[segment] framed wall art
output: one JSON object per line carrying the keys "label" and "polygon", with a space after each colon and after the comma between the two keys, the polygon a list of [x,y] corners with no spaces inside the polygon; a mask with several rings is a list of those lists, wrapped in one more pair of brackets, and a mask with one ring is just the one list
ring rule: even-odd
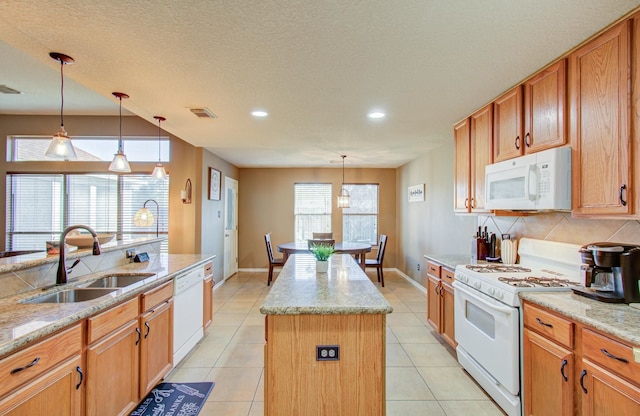
{"label": "framed wall art", "polygon": [[221,172],[213,168],[209,167],[209,189],[208,200],[221,200]]}

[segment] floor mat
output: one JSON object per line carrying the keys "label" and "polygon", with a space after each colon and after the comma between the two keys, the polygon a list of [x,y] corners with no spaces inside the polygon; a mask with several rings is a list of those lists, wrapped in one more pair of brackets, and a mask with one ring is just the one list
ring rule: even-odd
{"label": "floor mat", "polygon": [[130,416],[194,416],[198,415],[213,387],[215,382],[199,382],[197,383],[160,383],[152,389],[150,393],[146,396],[134,411],[130,413]]}

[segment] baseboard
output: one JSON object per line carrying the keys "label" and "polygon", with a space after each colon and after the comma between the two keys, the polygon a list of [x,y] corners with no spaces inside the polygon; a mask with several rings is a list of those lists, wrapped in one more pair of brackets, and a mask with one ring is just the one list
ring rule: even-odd
{"label": "baseboard", "polygon": [[[240,272],[248,272],[253,273],[264,272],[268,272],[269,269],[267,268],[241,268],[237,270]],[[275,268],[274,270],[276,270]]]}
{"label": "baseboard", "polygon": [[[396,268],[392,269],[390,269],[398,274],[425,294],[427,294],[427,289],[409,276],[404,273]],[[388,269],[383,269],[386,270]]]}

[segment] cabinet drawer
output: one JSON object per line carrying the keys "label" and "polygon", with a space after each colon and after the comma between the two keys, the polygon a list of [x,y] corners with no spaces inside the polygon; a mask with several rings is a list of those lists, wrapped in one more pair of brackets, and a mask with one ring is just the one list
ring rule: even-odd
{"label": "cabinet drawer", "polygon": [[537,332],[563,345],[572,349],[574,345],[574,330],[573,332],[574,323],[530,304],[525,303],[524,310],[524,325]]}
{"label": "cabinet drawer", "polygon": [[44,373],[67,358],[80,353],[82,348],[82,327],[79,323],[59,333],[0,360],[0,397],[14,390],[19,386]]}
{"label": "cabinet drawer", "polygon": [[173,281],[169,281],[164,284],[147,292],[142,295],[142,311],[145,312],[165,301],[173,296],[173,290],[174,288]]}
{"label": "cabinet drawer", "polygon": [[436,263],[431,262],[427,262],[427,273],[432,276],[439,278],[440,278],[440,276],[441,266]]}
{"label": "cabinet drawer", "polygon": [[441,275],[442,281],[448,283],[446,284],[452,285],[455,279],[454,276],[454,271],[448,269],[443,267],[441,270]]}
{"label": "cabinet drawer", "polygon": [[209,276],[213,274],[213,266],[212,262],[211,262],[204,264],[204,272],[205,276]]}
{"label": "cabinet drawer", "polygon": [[139,307],[138,296],[132,299],[88,319],[87,332],[87,342],[90,344],[96,341],[102,337],[108,334],[132,320],[137,318],[139,314]]}
{"label": "cabinet drawer", "polygon": [[637,384],[640,383],[640,363],[634,362],[633,348],[630,346],[597,333],[589,329],[584,328],[582,336],[582,343],[583,355],[592,361],[620,375]]}

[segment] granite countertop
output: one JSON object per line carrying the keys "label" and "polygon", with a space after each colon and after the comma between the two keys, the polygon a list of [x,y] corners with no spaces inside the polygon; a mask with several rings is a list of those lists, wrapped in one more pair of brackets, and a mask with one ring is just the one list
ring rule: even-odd
{"label": "granite countertop", "polygon": [[329,271],[325,273],[316,273],[315,258],[310,254],[295,254],[290,256],[260,308],[262,314],[285,315],[310,314],[387,314],[393,311],[392,307],[351,256],[347,254],[335,254],[329,258]]}
{"label": "granite countertop", "polygon": [[428,260],[438,263],[450,269],[455,270],[457,265],[461,265],[472,264],[471,255],[451,254],[425,254],[424,257]]}
{"label": "granite countertop", "polygon": [[[48,255],[44,250],[41,252],[10,257],[0,258],[0,273],[22,270],[38,266],[49,263],[57,263],[59,259],[59,255]],[[116,240],[101,245],[101,249],[102,253],[134,247],[144,244],[151,244],[167,240],[166,236],[163,237]],[[66,260],[92,255],[92,248],[72,248],[66,252]]]}
{"label": "granite countertop", "polygon": [[[105,271],[84,276],[76,281],[60,287],[55,287],[46,291],[39,289],[0,299],[0,357],[10,353],[33,341],[83,319],[111,306],[170,280],[184,270],[192,268],[212,260],[216,256],[208,254],[163,254],[159,255],[150,255],[150,261],[142,263],[131,263]],[[140,282],[99,298],[84,302],[60,304],[49,303],[35,304],[25,304],[20,302],[43,294],[71,288],[79,286],[103,276],[116,273],[153,273],[154,275]]]}
{"label": "granite countertop", "polygon": [[640,310],[625,304],[617,304],[601,302],[568,292],[522,292],[519,296],[523,299],[557,312],[574,320],[609,334],[613,335],[636,346],[640,346]]}

